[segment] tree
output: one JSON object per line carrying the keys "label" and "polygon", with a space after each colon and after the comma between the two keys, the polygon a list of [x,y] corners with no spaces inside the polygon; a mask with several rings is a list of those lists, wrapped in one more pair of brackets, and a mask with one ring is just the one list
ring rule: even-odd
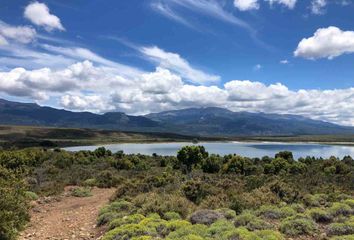
{"label": "tree", "polygon": [[185,146],[180,149],[177,154],[177,158],[180,163],[186,167],[187,172],[191,172],[193,166],[199,164],[203,159],[207,158],[209,154],[204,150],[206,149],[202,146]]}
{"label": "tree", "polygon": [[290,163],[294,161],[293,154],[292,152],[288,151],[284,151],[277,153],[275,156],[275,158],[281,158],[286,160]]}

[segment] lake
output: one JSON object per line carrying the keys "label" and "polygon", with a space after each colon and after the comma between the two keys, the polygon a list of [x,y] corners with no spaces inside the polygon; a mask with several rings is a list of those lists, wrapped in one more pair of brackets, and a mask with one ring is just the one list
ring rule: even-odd
{"label": "lake", "polygon": [[[335,156],[341,158],[348,155],[354,157],[354,146],[347,146],[331,145],[308,143],[285,143],[263,142],[202,142],[197,145],[203,145],[209,153],[224,155],[233,153],[248,157],[254,157],[273,156],[280,151],[292,151],[295,158],[310,156],[327,158],[331,156]],[[80,146],[64,148],[66,150],[71,151],[90,150],[94,150],[99,147],[102,146],[114,152],[121,150],[128,154],[134,154],[138,153],[146,155],[151,155],[155,153],[159,155],[167,155],[176,156],[177,151],[183,146],[193,144],[185,142],[183,143],[136,143],[116,144],[93,146]]]}

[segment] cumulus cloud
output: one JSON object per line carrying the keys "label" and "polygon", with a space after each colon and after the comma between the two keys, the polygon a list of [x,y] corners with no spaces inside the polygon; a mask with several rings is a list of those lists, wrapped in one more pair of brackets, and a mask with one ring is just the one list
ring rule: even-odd
{"label": "cumulus cloud", "polygon": [[234,6],[240,10],[241,11],[255,10],[259,9],[260,6],[259,5],[258,0],[234,0]]}
{"label": "cumulus cloud", "polygon": [[277,99],[286,97],[290,93],[287,87],[279,83],[267,86],[262,83],[258,82],[254,82],[247,80],[239,81],[241,80],[235,80],[228,82],[224,85],[225,89],[228,93],[228,99],[232,101],[258,101],[272,99]]}
{"label": "cumulus cloud", "polygon": [[153,47],[143,47],[139,49],[141,53],[153,61],[158,63],[160,67],[168,69],[178,74],[189,81],[194,83],[201,84],[206,84],[212,82],[216,82],[220,80],[220,76],[209,74],[202,71],[190,65],[190,63],[184,59],[179,55],[175,53],[167,52],[155,46]]}
{"label": "cumulus cloud", "polygon": [[268,2],[269,2],[270,5],[277,4],[283,5],[288,8],[291,9],[293,9],[295,7],[297,0],[264,0]]}
{"label": "cumulus cloud", "polygon": [[0,45],[4,45],[8,44],[8,40],[13,40],[13,41],[26,44],[31,42],[35,39],[36,35],[36,31],[31,27],[27,26],[12,26],[0,20]]}
{"label": "cumulus cloud", "polygon": [[302,90],[294,91],[280,83],[267,85],[263,83],[249,80],[234,80],[227,82],[222,86],[210,86],[194,85],[185,81],[177,74],[163,67],[158,67],[152,72],[146,72],[131,78],[124,77],[111,68],[96,65],[89,61],[83,61],[71,65],[65,68],[57,70],[46,68],[31,70],[16,68],[9,71],[0,72],[0,93],[13,96],[28,97],[37,100],[44,100],[50,98],[52,102],[56,99],[60,105],[69,110],[102,112],[111,111],[122,111],[132,114],[138,114],[191,107],[199,107],[214,106],[227,108],[234,111],[244,111],[286,114],[297,114],[307,117],[349,125],[354,125],[354,88],[329,90]]}
{"label": "cumulus cloud", "polygon": [[114,106],[110,105],[108,101],[101,96],[97,95],[86,95],[88,96],[82,95],[65,95],[60,98],[60,102],[61,106],[66,107],[64,108],[82,111],[98,112],[102,109],[105,109],[106,111],[110,110],[114,110]]}
{"label": "cumulus cloud", "polygon": [[52,31],[56,29],[62,31],[66,30],[65,29],[61,23],[61,20],[56,16],[50,13],[50,11],[46,4],[37,2],[31,2],[25,9],[24,13],[24,17],[31,21],[34,24],[39,26],[44,27],[44,29],[48,31]]}
{"label": "cumulus cloud", "polygon": [[343,31],[337,27],[331,26],[327,28],[321,28],[316,31],[312,37],[302,39],[294,53],[295,57],[301,57],[309,59],[313,59],[325,58],[332,59],[339,56],[343,54],[354,53],[354,31]]}

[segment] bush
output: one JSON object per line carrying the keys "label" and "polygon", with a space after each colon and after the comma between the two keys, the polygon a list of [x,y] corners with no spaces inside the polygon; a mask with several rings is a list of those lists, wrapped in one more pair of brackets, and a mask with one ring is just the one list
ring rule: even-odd
{"label": "bush", "polygon": [[330,214],[326,211],[320,208],[314,208],[307,211],[307,212],[312,219],[319,223],[327,223],[332,221],[333,219],[332,215]]}
{"label": "bush", "polygon": [[340,215],[347,216],[351,214],[353,212],[350,206],[344,203],[340,203],[336,202],[329,208],[329,213],[333,215],[335,217]]}
{"label": "bush", "polygon": [[310,219],[300,217],[300,218],[294,217],[296,218],[289,218],[282,221],[280,227],[281,232],[288,235],[292,236],[296,236],[309,234],[313,234],[317,229],[316,224]]}
{"label": "bush", "polygon": [[211,155],[211,156],[207,158],[202,161],[201,167],[203,171],[203,172],[208,173],[218,173],[220,171],[221,167],[221,162],[222,164],[221,158],[215,155]]}
{"label": "bush", "polygon": [[205,225],[200,224],[197,224],[193,225],[186,225],[183,227],[179,228],[174,231],[169,233],[166,239],[170,240],[191,239],[201,239],[201,240],[207,237],[207,231],[208,227]]}
{"label": "bush", "polygon": [[184,218],[188,216],[195,208],[194,204],[183,197],[178,195],[150,193],[141,194],[136,197],[132,200],[134,204],[138,209],[139,213],[146,215],[150,213],[157,213],[162,216],[167,212],[175,212],[179,214]]}
{"label": "bush", "polygon": [[28,200],[33,201],[38,200],[39,198],[37,194],[33,192],[29,191],[26,191],[25,194]]}
{"label": "bush", "polygon": [[128,224],[121,226],[114,229],[108,232],[103,236],[102,240],[107,240],[126,239],[131,239],[132,237],[136,237],[138,236],[154,234],[155,232],[152,231],[152,230],[145,226],[138,224]]}
{"label": "bush", "polygon": [[236,227],[241,227],[239,226],[245,227],[249,230],[251,231],[258,230],[271,229],[272,227],[273,226],[269,224],[263,220],[257,217],[249,212],[246,212],[236,217],[234,223]]}
{"label": "bush", "polygon": [[290,207],[287,206],[279,208],[277,206],[269,205],[264,205],[266,206],[262,206],[257,210],[257,214],[266,218],[273,219],[280,219],[292,216],[296,214],[296,211]]}
{"label": "bush", "polygon": [[199,204],[207,194],[207,192],[202,182],[193,180],[189,180],[191,181],[186,182],[182,188],[182,190],[187,199],[197,204]]}
{"label": "bush", "polygon": [[304,196],[304,202],[307,206],[314,207],[318,207],[327,205],[328,201],[328,199],[327,195],[323,194],[316,194],[314,195],[308,194]]}
{"label": "bush", "polygon": [[83,182],[83,186],[92,187],[96,186],[97,184],[97,183],[96,179],[90,178],[92,179],[88,179]]}
{"label": "bush", "polygon": [[117,186],[119,182],[119,180],[112,172],[107,170],[108,171],[103,171],[99,173],[96,179],[97,185],[98,187],[103,188],[109,188]]}
{"label": "bush", "polygon": [[10,240],[15,239],[20,230],[22,230],[24,226],[29,220],[29,216],[28,211],[29,207],[28,202],[28,196],[25,191],[24,182],[19,179],[14,173],[0,166],[0,231],[0,239]]}
{"label": "bush", "polygon": [[354,240],[354,235],[348,235],[344,236],[339,236],[330,238],[330,240]]}
{"label": "bush", "polygon": [[177,220],[181,219],[181,217],[179,213],[173,212],[166,212],[165,214],[164,212],[163,218],[166,220]]}
{"label": "bush", "polygon": [[199,210],[195,212],[190,216],[190,220],[192,224],[204,224],[209,225],[222,218],[223,218],[223,215],[216,211],[212,210]]}
{"label": "bush", "polygon": [[216,238],[216,239],[223,233],[227,231],[233,230],[234,229],[234,225],[230,222],[226,220],[222,219],[218,220],[212,224],[210,226],[208,229],[208,234]]}
{"label": "bush", "polygon": [[328,235],[332,236],[335,235],[347,235],[354,234],[354,222],[351,222],[347,221],[349,222],[339,223],[334,223],[329,225],[328,230]]}
{"label": "bush", "polygon": [[222,238],[220,239],[231,240],[235,240],[233,239],[242,240],[261,240],[261,238],[255,233],[249,231],[245,228],[241,227],[233,230],[227,231],[222,234]]}
{"label": "bush", "polygon": [[109,228],[109,229],[113,229],[120,226],[127,224],[137,224],[145,218],[143,215],[139,214],[132,214],[134,215],[125,216],[121,218],[113,219],[115,220],[110,221]]}
{"label": "bush", "polygon": [[259,239],[266,240],[283,240],[284,238],[281,233],[277,232],[278,231],[268,230],[263,230],[259,231],[256,231],[256,234],[261,238]]}
{"label": "bush", "polygon": [[71,193],[72,196],[77,197],[88,197],[92,196],[91,189],[87,187],[83,188],[81,187],[77,187],[79,188],[74,188]]}
{"label": "bush", "polygon": [[218,211],[221,215],[222,213],[223,217],[227,219],[228,220],[233,220],[235,219],[237,215],[235,211],[231,209],[226,208],[223,208],[215,210]]}

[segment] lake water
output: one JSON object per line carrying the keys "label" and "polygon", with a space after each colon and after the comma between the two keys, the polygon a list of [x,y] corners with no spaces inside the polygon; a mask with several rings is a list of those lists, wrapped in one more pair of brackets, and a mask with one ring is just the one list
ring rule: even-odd
{"label": "lake water", "polygon": [[[306,143],[284,143],[262,142],[202,142],[197,145],[203,145],[209,153],[224,155],[229,154],[236,154],[249,157],[254,157],[273,156],[280,151],[292,151],[295,158],[310,156],[327,158],[331,156],[335,156],[341,158],[348,155],[354,157],[354,146],[346,146],[330,145]],[[128,143],[126,144],[115,144],[95,146],[81,146],[64,148],[66,150],[71,151],[90,150],[94,150],[99,147],[102,146],[114,152],[121,150],[128,154],[133,154],[138,153],[148,155],[155,153],[159,155],[168,155],[175,156],[181,147],[187,145],[192,145],[192,143]]]}

